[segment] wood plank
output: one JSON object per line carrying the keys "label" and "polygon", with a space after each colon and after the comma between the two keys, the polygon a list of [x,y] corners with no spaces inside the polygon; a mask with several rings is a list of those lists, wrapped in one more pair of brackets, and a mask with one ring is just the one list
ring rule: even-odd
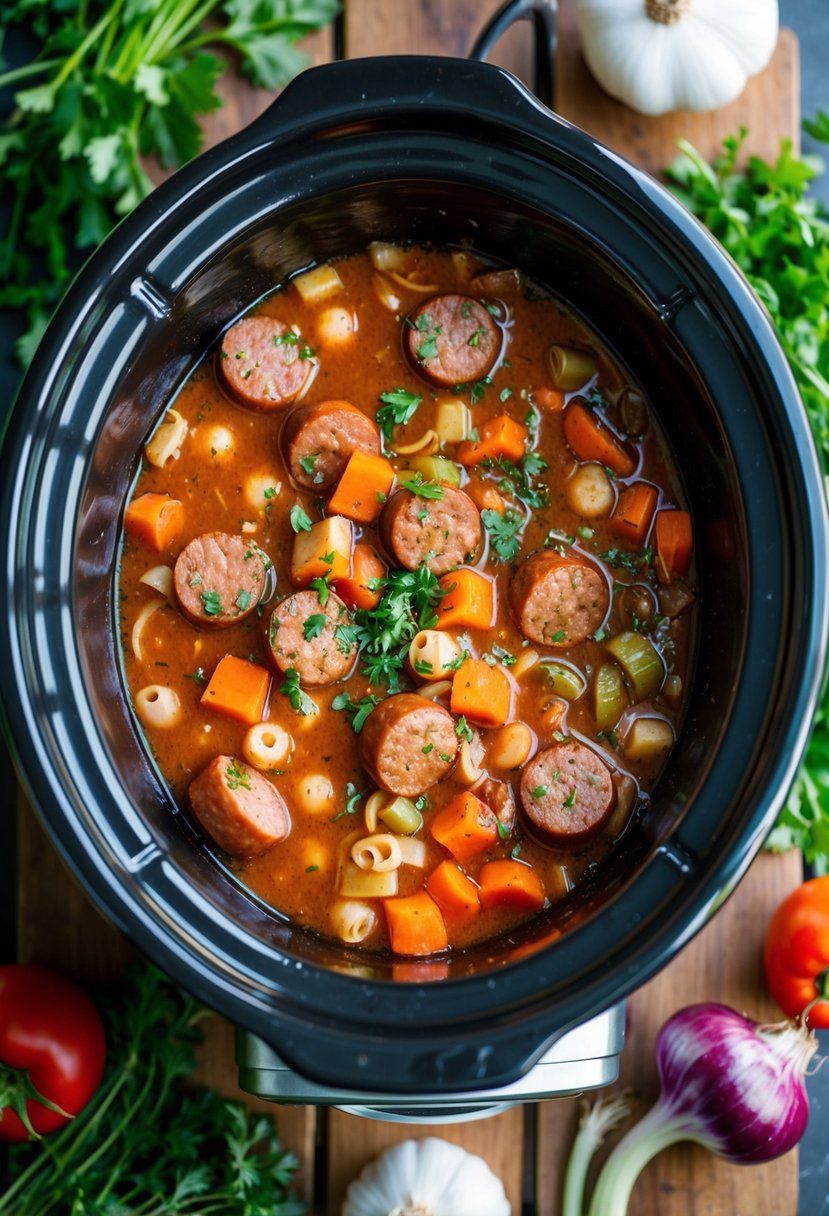
{"label": "wood plank", "polygon": [[[644,1113],[659,1093],[653,1050],[658,1032],[669,1015],[686,1005],[702,1001],[719,1001],[759,1020],[779,1020],[780,1015],[765,991],[762,968],[762,940],[771,910],[803,879],[800,855],[793,853],[782,856],[760,855],[737,891],[693,942],[657,977],[634,994],[629,1006],[629,1031],[618,1084],[606,1093],[629,1089],[641,1099],[636,1115]],[[747,1170],[724,1162],[700,1147],[681,1145],[663,1152],[645,1169],[632,1197],[628,1216],[752,1216],[762,1213],[777,1216],[797,1216],[798,1153]],[[566,1101],[539,1105],[538,1142],[545,1147],[537,1156],[538,1211],[551,1213],[559,1209],[564,1166],[577,1127],[578,1103]],[[607,1141],[610,1148],[618,1135]]]}

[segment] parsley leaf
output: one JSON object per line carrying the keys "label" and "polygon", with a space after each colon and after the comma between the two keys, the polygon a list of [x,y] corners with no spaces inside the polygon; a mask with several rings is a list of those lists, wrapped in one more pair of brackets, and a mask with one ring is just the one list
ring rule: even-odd
{"label": "parsley leaf", "polygon": [[411,419],[422,401],[422,396],[408,391],[402,388],[380,394],[379,399],[381,404],[376,413],[376,421],[387,440],[391,440],[393,430],[395,426],[404,425]]}
{"label": "parsley leaf", "polygon": [[372,684],[387,685],[391,692],[399,691],[400,672],[404,668],[412,638],[422,629],[433,628],[437,621],[435,606],[446,592],[441,588],[437,577],[423,564],[414,571],[392,570],[385,578],[371,581],[372,589],[383,588],[383,596],[373,609],[361,609],[356,612],[357,640],[363,663],[362,670]]}
{"label": "parsley leaf", "polygon": [[355,733],[360,733],[366,719],[372,710],[380,701],[382,697],[372,694],[367,694],[356,702],[352,701],[347,692],[341,692],[334,697],[331,703],[331,708],[338,711],[345,711],[351,715],[351,726]]}
{"label": "parsley leaf", "polygon": [[405,476],[401,475],[401,485],[415,495],[428,499],[436,500],[444,498],[444,488],[440,483],[425,480],[421,472],[417,471],[412,475]]}
{"label": "parsley leaf", "polygon": [[3,86],[22,82],[0,132],[0,152],[10,215],[0,242],[0,306],[23,314],[29,327],[16,346],[20,361],[28,362],[53,309],[83,259],[83,251],[95,245],[154,188],[141,158],[157,158],[165,168],[177,167],[201,151],[202,131],[197,119],[222,105],[216,86],[229,63],[204,49],[206,44],[227,49],[255,85],[273,90],[306,66],[309,58],[294,47],[299,38],[333,20],[340,5],[334,0],[203,0],[199,5],[172,0],[132,0],[128,3],[25,0],[0,6],[0,40],[9,33],[42,48],[32,61],[0,77]]}
{"label": "parsley leaf", "polygon": [[313,526],[313,522],[301,505],[295,504],[291,509],[289,515],[290,523],[295,534],[301,531],[310,531]]}
{"label": "parsley leaf", "polygon": [[323,613],[309,615],[302,624],[303,634],[306,641],[311,641],[321,635],[329,618]]}
{"label": "parsley leaf", "polygon": [[526,522],[524,516],[511,509],[507,509],[503,515],[493,509],[483,509],[481,513],[481,518],[490,535],[491,547],[499,561],[512,561],[518,554],[521,544],[520,534]]}
{"label": "parsley leaf", "polygon": [[290,668],[285,671],[285,679],[279,687],[279,691],[288,698],[293,710],[304,716],[314,716],[318,711],[318,706],[308,694],[301,688],[298,670]]}

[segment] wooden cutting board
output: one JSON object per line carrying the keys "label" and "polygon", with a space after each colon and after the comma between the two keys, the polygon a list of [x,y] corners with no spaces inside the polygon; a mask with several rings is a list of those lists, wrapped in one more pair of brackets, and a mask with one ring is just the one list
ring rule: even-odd
{"label": "wooden cutting board", "polygon": [[[717,999],[762,1019],[776,1016],[763,990],[760,960],[762,934],[770,912],[803,875],[798,855],[758,858],[741,886],[713,921],[669,967],[632,998],[621,1084],[638,1092],[646,1103],[655,1096],[654,1042],[658,1028],[672,1011],[692,1001]],[[572,0],[560,0],[556,107],[562,115],[654,173],[673,158],[677,134],[690,139],[707,158],[715,156],[721,139],[746,124],[751,130],[749,149],[767,158],[775,157],[780,138],[798,138],[798,53],[795,35],[784,29],[770,67],[730,106],[709,115],[679,114],[648,120],[608,98],[592,81],[580,53]],[[97,913],[68,874],[21,797],[19,813],[19,957],[51,964],[89,983],[115,978],[129,956],[130,947]],[[701,1150],[680,1148],[663,1153],[644,1173],[633,1196],[630,1216],[795,1216],[797,1205],[797,1155],[747,1170],[725,1165]],[[528,1191],[535,1190],[538,1216],[554,1216],[559,1211],[562,1170],[577,1122],[577,1100],[541,1103],[531,1111],[517,1108],[489,1119],[438,1129],[440,1134],[483,1156],[503,1180],[516,1216]],[[314,1216],[337,1216],[348,1181],[384,1147],[413,1135],[435,1134],[435,1128],[371,1122],[333,1110],[277,1108],[275,1114],[283,1141],[301,1156],[298,1186]],[[466,54],[477,32],[497,8],[496,0],[345,0],[342,34],[346,55],[353,56],[395,53]],[[207,143],[215,143],[254,118],[273,98],[235,78],[223,83],[226,106],[204,121]],[[197,1077],[225,1094],[237,1095],[231,1026],[218,1017],[210,1023]],[[493,58],[529,82],[529,28],[525,23],[506,35]],[[308,40],[308,49],[318,63],[334,57],[333,37],[329,30]],[[254,1101],[258,1109],[275,1109]]]}

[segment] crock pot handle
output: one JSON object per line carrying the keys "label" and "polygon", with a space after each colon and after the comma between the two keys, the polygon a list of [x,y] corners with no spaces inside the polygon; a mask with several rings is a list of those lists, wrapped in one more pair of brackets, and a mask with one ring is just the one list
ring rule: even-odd
{"label": "crock pot handle", "polygon": [[508,29],[520,19],[531,20],[533,27],[534,71],[533,90],[540,101],[552,110],[554,101],[554,68],[556,48],[556,17],[558,5],[557,0],[507,0],[487,23],[476,39],[470,51],[470,58],[485,61],[495,44]]}

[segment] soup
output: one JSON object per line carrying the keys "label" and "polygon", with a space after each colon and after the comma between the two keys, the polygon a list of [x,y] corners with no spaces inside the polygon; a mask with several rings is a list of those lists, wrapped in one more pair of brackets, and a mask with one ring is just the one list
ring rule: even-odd
{"label": "soup", "polygon": [[401,955],[430,955],[503,934],[520,921],[565,903],[634,823],[660,773],[680,725],[693,638],[692,535],[679,477],[648,405],[626,369],[561,301],[513,269],[490,267],[470,253],[374,244],[367,252],[298,274],[234,325],[177,394],[148,443],[126,515],[119,575],[119,607],[125,683],[145,739],[175,799],[237,881],[285,916],[323,935]]}

